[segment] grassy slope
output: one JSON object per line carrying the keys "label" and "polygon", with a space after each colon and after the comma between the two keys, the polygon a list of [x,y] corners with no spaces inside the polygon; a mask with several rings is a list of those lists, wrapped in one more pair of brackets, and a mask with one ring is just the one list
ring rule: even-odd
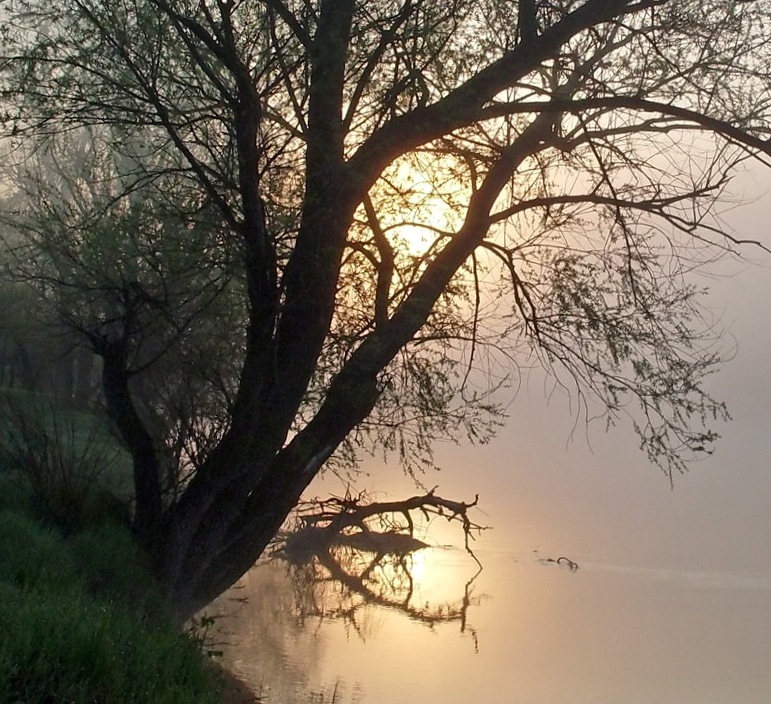
{"label": "grassy slope", "polygon": [[[180,634],[164,619],[145,562],[116,510],[104,511],[106,486],[114,486],[115,477],[88,476],[86,481],[69,482],[66,464],[83,457],[77,454],[60,464],[9,471],[9,456],[0,468],[0,704],[46,704],[54,702],[77,704],[216,704],[222,701],[223,677],[205,663],[200,643],[191,634]],[[40,438],[27,438],[30,444],[40,446]],[[30,455],[32,463],[40,460],[40,452]],[[34,485],[43,473],[44,487]]]}

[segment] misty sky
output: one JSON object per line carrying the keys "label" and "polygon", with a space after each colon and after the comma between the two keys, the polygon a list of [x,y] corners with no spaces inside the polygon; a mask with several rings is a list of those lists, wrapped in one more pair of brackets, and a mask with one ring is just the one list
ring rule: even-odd
{"label": "misty sky", "polygon": [[[427,486],[439,485],[440,494],[470,500],[477,491],[485,514],[478,517],[495,528],[484,540],[511,545],[512,549],[537,549],[596,559],[631,562],[640,566],[712,570],[771,571],[771,473],[769,466],[771,443],[771,362],[771,255],[748,247],[746,263],[728,262],[721,266],[724,277],[704,282],[713,291],[709,303],[720,326],[728,329],[735,338],[736,355],[710,382],[716,396],[727,402],[733,420],[719,428],[722,436],[712,457],[694,464],[687,474],[675,477],[674,490],[660,469],[650,465],[629,425],[624,424],[606,434],[601,423],[586,430],[582,424],[575,427],[567,397],[555,393],[548,401],[537,375],[525,383],[509,410],[510,419],[493,442],[484,447],[440,446],[437,455],[444,472],[424,478]],[[744,177],[733,187],[734,193],[756,199],[752,204],[731,210],[725,215],[740,237],[771,242],[771,195],[764,195],[763,179]],[[383,470],[375,460],[366,466],[373,474],[361,486],[405,495],[415,492],[408,478],[401,477],[395,463]],[[326,480],[311,488],[317,492],[340,490],[334,481]]]}

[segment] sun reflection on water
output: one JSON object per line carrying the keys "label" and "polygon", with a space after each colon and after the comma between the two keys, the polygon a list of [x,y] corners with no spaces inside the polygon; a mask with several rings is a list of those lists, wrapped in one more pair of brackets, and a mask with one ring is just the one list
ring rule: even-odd
{"label": "sun reflection on water", "polygon": [[468,622],[468,610],[479,604],[480,598],[474,592],[474,580],[478,571],[458,561],[448,560],[445,549],[427,548],[404,554],[394,553],[375,553],[346,546],[337,546],[319,550],[302,562],[290,562],[285,565],[295,593],[295,607],[300,618],[340,619],[364,641],[372,635],[372,609],[384,609],[430,627],[448,623],[458,623],[462,633],[474,633]]}
{"label": "sun reflection on water", "polygon": [[[302,560],[274,559],[255,567],[243,580],[248,599],[223,600],[219,607],[229,612],[220,624],[226,642],[226,664],[247,682],[259,684],[264,701],[298,702],[317,701],[307,693],[317,692],[319,701],[327,701],[330,692],[336,692],[334,701],[354,702],[365,696],[363,686],[336,677],[326,682],[316,668],[328,649],[338,653],[345,643],[359,642],[362,646],[370,641],[387,642],[397,653],[409,648],[418,632],[431,633],[453,629],[467,657],[478,650],[478,637],[472,621],[484,597],[476,592],[475,581],[480,569],[463,550],[432,547],[406,552],[374,552],[343,545],[313,551]],[[354,650],[355,658],[377,659],[385,653],[380,645],[376,648]],[[419,667],[431,667],[423,649]],[[271,683],[270,691],[263,688],[265,680]]]}

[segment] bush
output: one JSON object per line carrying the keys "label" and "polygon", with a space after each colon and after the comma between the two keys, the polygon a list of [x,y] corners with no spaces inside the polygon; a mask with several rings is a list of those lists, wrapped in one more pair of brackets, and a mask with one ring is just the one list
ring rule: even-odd
{"label": "bush", "polygon": [[0,465],[0,511],[9,510],[19,512],[28,515],[33,514],[33,502],[29,488],[24,480],[15,472],[8,471]]}
{"label": "bush", "polygon": [[25,396],[5,395],[4,411],[0,415],[0,468],[17,481],[16,495],[28,495],[29,501],[40,517],[67,531],[75,531],[87,525],[110,520],[129,521],[128,502],[118,500],[110,490],[110,485],[116,481],[115,469],[120,463],[120,449],[95,417],[87,414],[66,412],[41,398],[29,394]]}

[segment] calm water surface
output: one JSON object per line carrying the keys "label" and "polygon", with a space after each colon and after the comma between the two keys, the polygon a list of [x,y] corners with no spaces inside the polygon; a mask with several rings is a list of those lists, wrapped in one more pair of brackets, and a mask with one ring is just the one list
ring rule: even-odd
{"label": "calm water surface", "polygon": [[[545,561],[551,556],[528,550],[516,552],[484,536],[476,551],[485,568],[481,571],[462,549],[431,548],[415,554],[403,564],[358,565],[359,574],[371,567],[364,580],[334,581],[322,567],[289,570],[280,561],[254,568],[218,607],[225,614],[219,622],[228,665],[260,693],[266,702],[336,702],[454,704],[468,703],[597,704],[688,704],[769,703],[771,693],[771,573],[693,571],[650,567],[584,555],[569,555],[581,565],[577,571]],[[339,559],[349,573],[358,574],[349,554]]]}
{"label": "calm water surface", "polygon": [[[524,381],[500,436],[487,446],[437,448],[442,474],[425,482],[441,484],[440,494],[465,501],[480,494],[481,522],[495,526],[476,543],[484,569],[472,582],[478,566],[461,550],[430,549],[417,554],[406,573],[399,564],[376,565],[366,576],[366,599],[357,581],[321,581],[325,571],[295,570],[293,580],[280,562],[257,567],[218,606],[227,615],[218,621],[228,663],[270,703],[549,704],[768,704],[771,700],[771,474],[767,457],[771,456],[771,372],[768,363],[771,287],[768,260],[763,268],[727,273],[726,278],[709,282],[720,329],[726,324],[739,341],[736,358],[713,382],[709,390],[729,405],[734,422],[718,429],[723,436],[713,458],[697,464],[686,477],[675,477],[674,490],[637,449],[637,438],[621,428],[606,436],[590,433],[571,404],[536,379]],[[768,239],[768,198],[754,208],[733,215],[743,238]],[[381,468],[364,466],[373,488],[397,498],[415,493],[408,480],[399,485],[399,467]],[[578,571],[538,561],[563,554],[581,563]],[[430,536],[435,544],[458,543],[457,532]],[[340,493],[339,485],[322,483],[313,491]],[[367,564],[347,565],[360,575]]]}

